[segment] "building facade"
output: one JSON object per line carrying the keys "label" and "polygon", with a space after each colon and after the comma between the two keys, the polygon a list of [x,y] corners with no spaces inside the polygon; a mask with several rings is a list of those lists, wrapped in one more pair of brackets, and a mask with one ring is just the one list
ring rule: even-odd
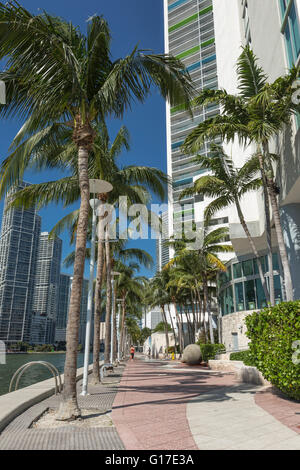
{"label": "building facade", "polygon": [[[218,89],[218,73],[215,40],[214,7],[212,0],[164,0],[165,38],[165,52],[173,55],[182,61],[190,75],[197,93],[205,89]],[[204,107],[193,108],[193,118],[181,105],[171,108],[167,102],[166,109],[167,156],[168,173],[173,182],[173,187],[169,192],[169,230],[170,236],[176,231],[176,227],[181,227],[183,222],[193,221],[199,224],[204,220],[204,210],[210,201],[200,195],[190,196],[180,199],[180,193],[186,188],[191,187],[200,176],[208,174],[209,169],[202,169],[195,160],[195,155],[185,155],[182,150],[182,144],[189,133],[200,123],[216,116],[220,113],[219,107],[215,104]],[[211,230],[218,226],[228,226],[228,217],[226,211],[219,211],[211,224]],[[205,156],[210,152],[210,144],[208,140],[199,152]],[[225,255],[224,260],[230,259],[230,255]],[[214,143],[221,143],[218,138]]]}
{"label": "building facade", "polygon": [[[35,276],[35,283],[33,303],[33,310],[31,334],[31,343],[36,344],[53,344],[55,337],[55,326],[57,317],[59,302],[60,271],[62,251],[62,240],[57,237],[49,239],[49,232],[42,232],[40,236]],[[37,326],[45,323],[44,329]]]}
{"label": "building facade", "polygon": [[[228,2],[213,0],[215,24],[215,36],[219,87],[224,88],[230,93],[234,94],[238,93],[238,87],[236,69],[236,61],[241,52],[241,46],[249,44],[257,57],[270,82],[285,74],[293,64],[299,64],[300,43],[299,24],[300,0],[235,0]],[[255,310],[263,308],[266,304],[256,264],[247,239],[241,226],[235,208],[231,207],[228,214],[231,240],[237,257],[228,264],[228,272],[219,278],[219,289],[222,320],[222,339],[228,351],[244,349],[248,343],[244,321],[245,316]],[[300,299],[299,277],[300,273],[300,243],[299,238],[300,214],[299,119],[294,117],[290,126],[271,143],[271,152],[280,155],[280,163],[275,167],[277,185],[280,189],[279,200],[282,226],[291,270],[295,298]],[[268,283],[269,269],[266,255],[267,251],[263,197],[261,192],[247,194],[242,201],[242,210],[251,233],[261,257],[265,277]],[[275,299],[276,303],[286,299],[283,287],[283,275],[275,231],[273,230],[272,237],[275,290]],[[255,150],[251,145],[246,150],[236,142],[232,144],[224,144],[225,152],[231,156],[236,167],[240,167]]]}
{"label": "building facade", "polygon": [[[34,208],[30,209],[7,209],[9,198],[9,193],[5,201],[2,223],[0,242],[0,340],[10,343],[15,343],[20,341],[29,342],[31,329],[33,300],[35,276],[35,270],[38,252],[39,239],[41,226],[41,219]],[[26,183],[21,183],[17,189],[22,189],[29,185]]]}

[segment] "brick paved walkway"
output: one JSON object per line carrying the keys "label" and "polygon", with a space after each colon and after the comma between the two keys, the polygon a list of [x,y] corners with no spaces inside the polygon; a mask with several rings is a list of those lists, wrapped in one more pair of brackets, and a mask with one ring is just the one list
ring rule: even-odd
{"label": "brick paved walkway", "polygon": [[[202,368],[191,368],[178,364],[155,361],[142,361],[138,359],[128,363],[113,405],[112,417],[117,430],[127,450],[189,450],[198,449],[202,450],[235,449],[300,449],[300,439],[293,429],[286,426],[289,422],[295,424],[299,418],[296,403],[289,402],[289,419],[281,423],[267,411],[268,397],[260,392],[265,391],[265,387],[237,383],[233,374],[209,371]],[[258,402],[264,397],[264,410],[256,402],[256,396]]]}
{"label": "brick paved walkway", "polygon": [[126,449],[177,450],[189,450],[198,449],[191,432],[186,414],[187,403],[205,390],[206,391],[232,384],[233,376],[203,370],[183,369],[178,366],[178,370],[169,367],[159,362],[144,362],[139,359],[129,362],[124,374],[113,407],[112,418]]}

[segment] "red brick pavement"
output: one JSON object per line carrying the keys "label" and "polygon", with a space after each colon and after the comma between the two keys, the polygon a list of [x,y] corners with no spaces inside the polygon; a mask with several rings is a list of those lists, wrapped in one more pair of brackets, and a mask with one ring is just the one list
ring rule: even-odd
{"label": "red brick pavement", "polygon": [[300,403],[285,398],[281,396],[275,391],[270,387],[268,389],[260,392],[256,393],[255,398],[255,403],[273,416],[279,421],[294,431],[300,434]]}
{"label": "red brick pavement", "polygon": [[198,449],[192,436],[186,416],[186,405],[193,398],[202,393],[206,393],[211,389],[218,387],[230,386],[234,384],[234,378],[231,374],[210,373],[206,371],[196,374],[188,370],[180,372],[170,369],[162,369],[159,363],[145,362],[138,360],[129,361],[123,376],[113,407],[112,418],[121,439],[126,449],[131,450],[189,450]]}

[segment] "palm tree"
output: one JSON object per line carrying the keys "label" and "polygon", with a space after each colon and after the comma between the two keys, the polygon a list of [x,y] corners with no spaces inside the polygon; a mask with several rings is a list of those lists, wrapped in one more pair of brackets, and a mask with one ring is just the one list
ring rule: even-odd
{"label": "palm tree", "polygon": [[[59,412],[59,419],[73,419],[80,415],[76,394],[77,347],[82,282],[83,278],[89,206],[89,184],[88,171],[89,153],[94,141],[95,136],[92,124],[109,113],[119,118],[129,108],[133,100],[144,101],[153,85],[157,86],[163,97],[168,99],[172,105],[181,102],[188,102],[192,90],[190,78],[186,73],[182,73],[183,67],[181,62],[170,56],[145,54],[136,48],[125,58],[112,62],[110,52],[111,35],[107,24],[103,18],[95,16],[89,21],[86,35],[70,23],[45,13],[35,16],[18,4],[0,4],[0,58],[9,57],[7,71],[1,74],[1,79],[6,83],[8,105],[1,110],[2,115],[16,115],[28,118],[21,130],[14,140],[13,147],[19,151],[19,165],[3,178],[2,191],[6,185],[16,181],[22,176],[33,142],[56,142],[64,138],[66,129],[71,128],[73,132],[72,139],[78,153],[78,172],[80,191],[80,201],[79,217],[76,236],[76,253],[68,319],[64,393]],[[19,149],[20,142],[27,143]]]}
{"label": "palm tree", "polygon": [[116,284],[116,291],[118,296],[121,300],[121,310],[120,333],[120,354],[122,358],[125,353],[124,344],[125,346],[125,327],[127,314],[128,310],[130,311],[137,302],[141,303],[143,296],[144,278],[139,276],[134,275],[138,268],[138,266],[131,263],[127,266],[118,262],[116,265],[117,269],[121,274],[117,277]]}
{"label": "palm tree", "polygon": [[222,243],[227,239],[229,231],[227,227],[222,227],[210,231],[209,222],[205,222],[203,230],[203,240],[200,248],[192,252],[187,248],[185,240],[175,241],[170,241],[170,244],[174,246],[175,250],[175,257],[167,264],[169,266],[186,261],[190,267],[191,265],[191,259],[196,258],[196,264],[194,259],[193,262],[201,273],[201,277],[203,288],[203,313],[207,312],[209,321],[210,331],[210,339],[212,344],[214,340],[212,328],[211,311],[209,292],[209,282],[213,274],[214,274],[218,271],[226,271],[227,269],[223,262],[219,259],[218,254],[223,253],[233,252],[233,249],[231,245]]}
{"label": "palm tree", "polygon": [[266,217],[266,225],[270,280],[270,296],[271,304],[274,305],[273,267],[270,216],[269,204],[271,204],[277,239],[284,275],[284,288],[287,301],[293,300],[293,288],[289,264],[281,226],[278,199],[278,189],[274,179],[274,173],[272,165],[273,156],[270,151],[270,144],[291,121],[291,116],[300,111],[300,105],[293,102],[292,96],[295,91],[294,84],[299,75],[299,67],[293,67],[286,76],[280,77],[271,84],[267,82],[267,77],[258,64],[255,56],[248,45],[243,50],[238,60],[239,95],[230,95],[224,90],[204,90],[195,101],[196,106],[202,106],[211,103],[218,103],[222,108],[222,114],[214,118],[209,119],[198,125],[185,140],[184,148],[187,153],[196,153],[208,138],[212,140],[220,136],[225,142],[233,141],[237,136],[241,144],[255,144],[259,162],[264,193],[264,198]]}
{"label": "palm tree", "polygon": [[[167,317],[165,307],[170,303],[170,298],[166,288],[167,284],[167,279],[163,272],[158,272],[150,282],[150,288],[152,293],[151,298],[151,307],[159,306],[161,308],[162,316],[165,327],[166,348],[167,352],[169,348],[169,334]],[[174,338],[176,342],[176,338],[175,333],[173,327]]]}
{"label": "palm tree", "polygon": [[188,188],[181,193],[180,197],[193,194],[201,194],[215,199],[205,209],[204,216],[207,220],[211,219],[216,212],[229,206],[235,203],[239,219],[256,259],[259,273],[267,302],[270,298],[263,271],[260,257],[257,250],[244,216],[240,202],[243,196],[250,191],[256,190],[262,186],[261,178],[256,178],[259,167],[259,161],[257,156],[250,158],[241,168],[236,169],[232,161],[224,152],[221,146],[211,145],[211,155],[207,156],[198,156],[195,160],[200,163],[200,167],[205,168],[210,168],[211,174],[203,176],[196,180],[192,188]]}

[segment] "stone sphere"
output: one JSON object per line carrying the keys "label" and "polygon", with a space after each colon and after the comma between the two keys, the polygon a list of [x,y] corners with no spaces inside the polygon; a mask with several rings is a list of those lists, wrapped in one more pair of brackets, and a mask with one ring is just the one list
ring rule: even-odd
{"label": "stone sphere", "polygon": [[201,361],[202,357],[201,353],[200,346],[196,344],[190,344],[184,349],[182,362],[184,362],[188,364],[199,364]]}

